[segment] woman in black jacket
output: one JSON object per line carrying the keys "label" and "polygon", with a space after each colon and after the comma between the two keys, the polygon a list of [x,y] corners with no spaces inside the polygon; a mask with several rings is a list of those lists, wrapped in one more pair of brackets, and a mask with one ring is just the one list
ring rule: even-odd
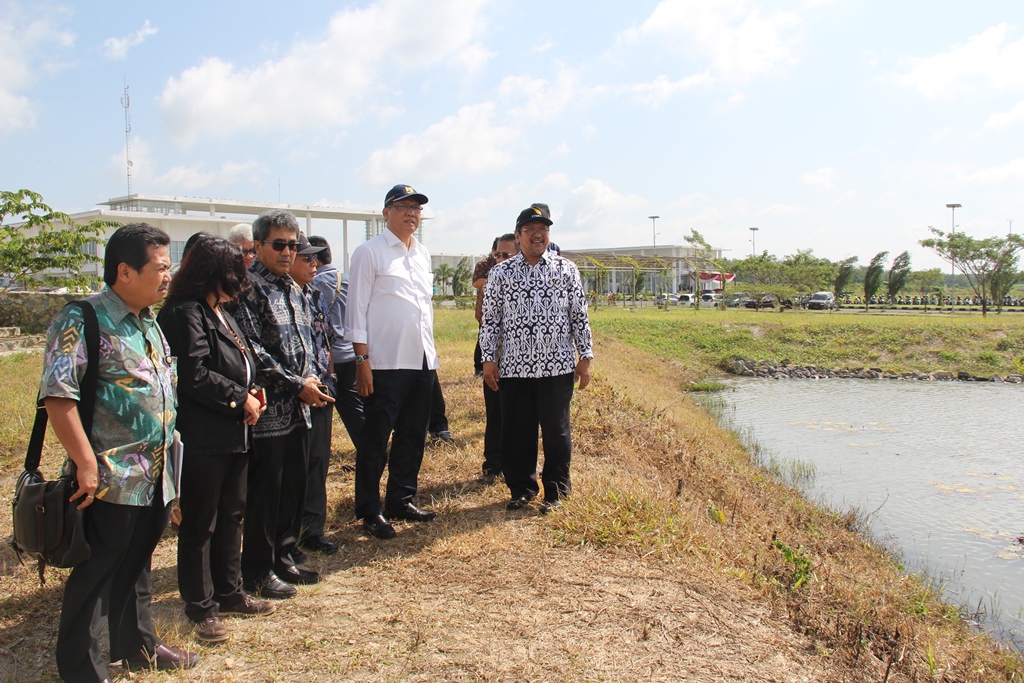
{"label": "woman in black jacket", "polygon": [[240,248],[212,235],[201,235],[190,247],[170,285],[167,300],[157,319],[177,360],[178,426],[184,448],[180,496],[181,520],[178,539],[178,582],[187,617],[196,625],[196,637],[203,642],[221,642],[228,637],[220,615],[253,615],[273,612],[273,605],[243,593],[240,574],[241,521],[245,507],[247,466],[252,446],[252,428],[265,408],[254,385],[255,361],[247,340],[223,305],[234,300],[248,286]]}

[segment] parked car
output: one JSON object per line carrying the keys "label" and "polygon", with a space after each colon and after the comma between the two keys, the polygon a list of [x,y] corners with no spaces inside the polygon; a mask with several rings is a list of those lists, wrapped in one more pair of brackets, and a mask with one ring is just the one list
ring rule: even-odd
{"label": "parked car", "polygon": [[722,298],[721,294],[713,293],[705,293],[701,296],[700,305],[706,307],[715,307],[719,305]]}
{"label": "parked car", "polygon": [[775,308],[777,304],[778,300],[776,296],[769,294],[758,297],[748,299],[744,304],[746,308],[756,309],[767,308]]}
{"label": "parked car", "polygon": [[675,304],[682,306],[692,306],[695,300],[695,295],[688,293],[681,293],[676,297]]}
{"label": "parked car", "polygon": [[813,310],[831,310],[835,308],[835,295],[831,292],[824,291],[813,294],[807,302],[806,307]]}

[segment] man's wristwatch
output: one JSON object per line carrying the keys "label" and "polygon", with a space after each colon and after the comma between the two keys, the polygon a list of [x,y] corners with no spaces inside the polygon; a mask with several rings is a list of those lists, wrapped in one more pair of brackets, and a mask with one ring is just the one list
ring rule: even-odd
{"label": "man's wristwatch", "polygon": [[356,355],[354,360],[357,365],[361,364],[369,359],[369,355],[368,354],[366,355]]}

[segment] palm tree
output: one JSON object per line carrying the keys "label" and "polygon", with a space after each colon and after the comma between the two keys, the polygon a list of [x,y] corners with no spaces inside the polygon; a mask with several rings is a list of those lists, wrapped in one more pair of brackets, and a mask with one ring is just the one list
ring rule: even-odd
{"label": "palm tree", "polygon": [[441,285],[441,294],[443,297],[447,295],[448,284],[454,273],[453,267],[446,263],[442,263],[434,270],[435,282]]}

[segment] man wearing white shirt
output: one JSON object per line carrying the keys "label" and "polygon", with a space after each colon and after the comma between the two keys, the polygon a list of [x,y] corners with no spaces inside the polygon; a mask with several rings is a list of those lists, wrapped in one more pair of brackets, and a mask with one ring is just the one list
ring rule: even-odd
{"label": "man wearing white shirt", "polygon": [[[430,521],[436,513],[422,510],[414,504],[438,360],[434,345],[432,301],[433,285],[429,252],[413,237],[420,224],[422,207],[429,199],[407,185],[395,185],[386,195],[383,212],[388,228],[353,251],[349,287],[349,299],[345,314],[345,337],[352,342],[356,356],[356,390],[364,399],[364,424],[356,445],[355,510],[368,534],[384,539],[396,536],[389,520]],[[380,496],[380,481],[386,464],[389,472],[383,507]],[[391,437],[390,455],[386,448]]]}

